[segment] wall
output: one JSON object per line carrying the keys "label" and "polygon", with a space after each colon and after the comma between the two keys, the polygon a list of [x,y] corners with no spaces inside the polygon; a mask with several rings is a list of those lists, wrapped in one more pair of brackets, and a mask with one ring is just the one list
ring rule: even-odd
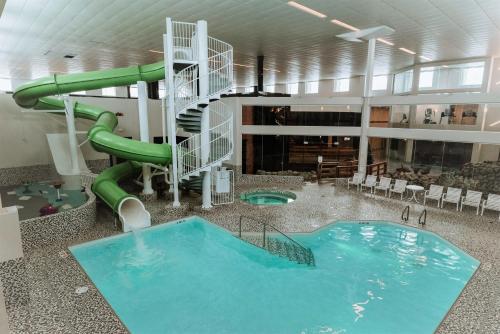
{"label": "wall", "polygon": [[[0,168],[16,167],[51,164],[52,160],[46,137],[46,133],[53,133],[66,132],[65,116],[45,113],[23,112],[22,108],[16,105],[11,94],[0,94]],[[138,114],[137,109],[137,99],[112,98],[104,97],[72,97],[72,99],[88,104],[98,105],[114,112],[121,112],[125,115],[119,118],[119,124],[115,132],[122,136],[131,136],[135,139],[139,138]],[[149,100],[149,120],[151,141],[154,136],[161,136],[161,102],[157,100]],[[108,155],[97,152],[87,143],[82,146],[84,157],[88,160],[107,159]],[[79,119],[76,123],[77,131],[86,131],[93,122]],[[84,132],[79,137],[80,142],[84,141],[86,137]]]}

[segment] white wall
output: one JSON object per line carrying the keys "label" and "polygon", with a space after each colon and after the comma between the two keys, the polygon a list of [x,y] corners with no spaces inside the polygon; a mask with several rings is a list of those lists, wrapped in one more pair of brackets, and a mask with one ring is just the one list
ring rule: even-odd
{"label": "white wall", "polygon": [[[22,108],[16,105],[11,94],[0,93],[0,168],[27,166],[53,163],[46,137],[46,133],[59,133],[66,132],[65,116],[45,113],[22,112]],[[119,124],[115,132],[122,136],[131,136],[135,139],[139,139],[139,132],[137,106],[137,99],[85,97],[72,97],[72,99],[88,104],[104,107],[113,112],[121,112],[125,115],[119,118]],[[154,136],[161,136],[161,102],[157,100],[149,100],[149,120],[151,141]],[[108,155],[97,152],[87,143],[82,146],[82,150],[86,159],[106,159]],[[86,131],[93,121],[83,120],[77,120],[77,131]],[[82,141],[87,137],[83,134],[79,139]]]}

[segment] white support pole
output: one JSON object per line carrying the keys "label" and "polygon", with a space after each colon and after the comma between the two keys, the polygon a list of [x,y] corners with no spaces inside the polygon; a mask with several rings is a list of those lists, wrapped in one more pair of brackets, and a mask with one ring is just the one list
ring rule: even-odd
{"label": "white support pole", "polygon": [[360,140],[359,145],[358,168],[358,172],[366,176],[368,150],[368,137],[367,135],[370,124],[370,112],[371,114],[370,98],[372,95],[372,89],[373,73],[375,52],[376,38],[371,38],[368,43],[368,50],[366,70],[365,76],[363,97],[364,99],[362,108]]}
{"label": "white support pole", "polygon": [[173,55],[174,51],[173,42],[173,26],[171,18],[166,18],[166,33],[163,37],[164,45],[165,81],[168,95],[167,115],[168,131],[168,139],[172,152],[172,164],[169,172],[170,172],[172,181],[171,190],[173,186],[173,192],[174,196],[173,207],[180,207],[178,188],[178,179],[177,168],[178,164],[177,157],[176,128],[175,101],[175,95],[173,63],[174,61]]}
{"label": "white support pole", "polygon": [[[170,128],[167,121],[168,117],[167,110],[167,106],[168,102],[166,97],[165,97],[161,99],[161,103],[162,125],[162,143],[166,144],[166,137],[170,138]],[[170,171],[172,171],[172,164],[170,164],[165,172],[165,181],[167,185],[171,185],[169,187],[169,193],[173,193],[172,174]]]}
{"label": "white support pole", "polygon": [[63,98],[64,103],[66,112],[65,113],[66,117],[67,127],[69,142],[70,156],[71,160],[72,170],[75,175],[80,173],[79,169],[78,156],[78,145],[76,135],[76,131],[74,113],[74,107],[72,102],[70,101],[69,96],[65,95]]}
{"label": "white support pole", "polygon": [[[207,25],[207,21],[199,20],[197,24],[196,32],[198,49],[198,55],[199,97],[201,101],[206,100],[207,105],[209,103],[208,99],[209,89],[208,48]],[[206,165],[208,163],[210,154],[210,134],[209,130],[210,126],[210,119],[209,106],[203,108],[201,119],[201,130],[200,134],[201,140],[201,161],[202,165]],[[208,209],[212,207],[211,200],[211,169],[202,172],[203,181],[202,184],[202,209]]]}
{"label": "white support pole", "polygon": [[[140,140],[143,142],[149,143],[149,135],[148,112],[148,98],[147,83],[144,81],[137,81],[138,97],[139,124],[140,130]],[[142,169],[143,175],[143,189],[142,193],[146,195],[154,194],[153,193],[151,174],[151,167],[143,163]]]}

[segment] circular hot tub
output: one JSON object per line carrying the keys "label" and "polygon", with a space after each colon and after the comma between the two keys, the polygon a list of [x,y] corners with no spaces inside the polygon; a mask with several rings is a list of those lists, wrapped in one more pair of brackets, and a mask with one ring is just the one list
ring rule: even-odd
{"label": "circular hot tub", "polygon": [[240,195],[240,199],[243,201],[253,205],[274,206],[286,204],[292,202],[296,199],[296,195],[292,192],[275,190],[257,190],[244,193]]}

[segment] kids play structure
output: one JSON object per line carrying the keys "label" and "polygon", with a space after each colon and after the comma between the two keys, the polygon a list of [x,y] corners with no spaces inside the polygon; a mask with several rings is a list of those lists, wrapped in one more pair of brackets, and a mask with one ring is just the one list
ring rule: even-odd
{"label": "kids play structure", "polygon": [[[225,109],[219,95],[232,89],[233,69],[233,46],[207,35],[207,24],[204,20],[196,23],[176,22],[167,17],[164,39],[163,37],[165,61],[152,64],[75,74],[55,75],[29,82],[17,88],[12,97],[20,107],[46,111],[65,111],[69,134],[65,138],[69,152],[61,156],[69,156],[72,168],[57,168],[59,172],[63,169],[67,170],[79,180],[82,166],[76,135],[74,118],[82,118],[94,121],[87,134],[88,139],[94,149],[128,161],[109,167],[94,179],[91,190],[118,214],[125,232],[150,225],[150,215],[140,200],[121,189],[117,182],[142,171],[144,194],[152,194],[151,176],[163,173],[173,195],[173,206],[179,206],[178,185],[202,192],[203,208],[210,208],[212,204],[223,204],[226,197],[217,194],[217,189],[227,194],[228,186],[215,187],[212,178],[219,180],[228,179],[222,163],[231,157],[233,150],[233,125],[232,114]],[[107,87],[124,86],[138,83],[139,118],[141,141],[127,139],[113,133],[118,121],[117,114],[99,107],[71,101],[66,94],[78,91],[100,89]],[[168,135],[168,143],[158,144],[149,143],[146,83],[164,80],[167,88],[167,96],[162,105],[163,133]],[[178,127],[192,135],[185,140],[176,144],[176,132]],[[60,152],[52,152],[56,167],[66,159],[56,159]],[[51,148],[65,145],[51,145]]]}

